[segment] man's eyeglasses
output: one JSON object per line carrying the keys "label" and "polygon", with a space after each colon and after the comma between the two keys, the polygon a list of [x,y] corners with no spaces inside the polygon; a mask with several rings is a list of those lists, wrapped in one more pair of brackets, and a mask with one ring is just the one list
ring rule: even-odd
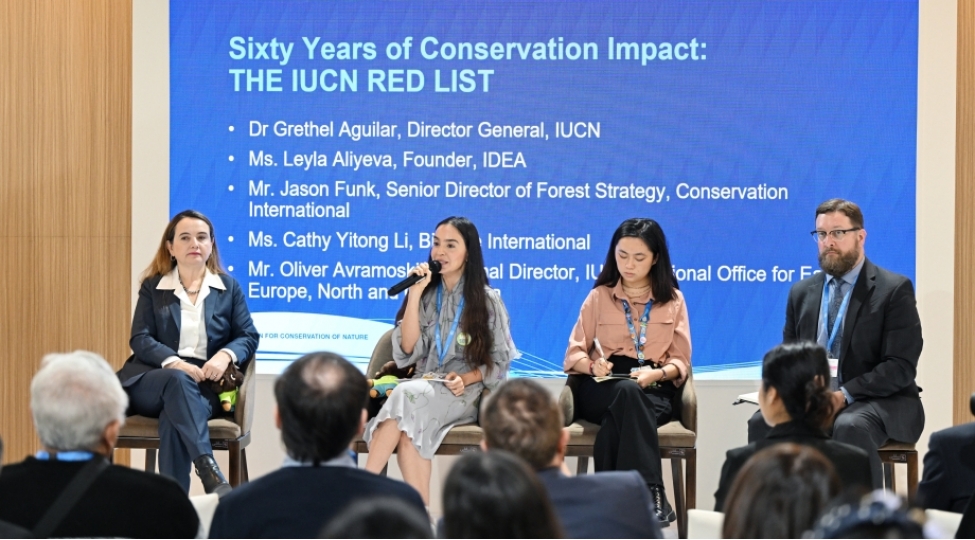
{"label": "man's eyeglasses", "polygon": [[836,241],[840,241],[849,233],[861,230],[861,228],[852,228],[843,230],[821,231],[813,231],[810,233],[815,242],[824,242],[828,236],[832,237]]}

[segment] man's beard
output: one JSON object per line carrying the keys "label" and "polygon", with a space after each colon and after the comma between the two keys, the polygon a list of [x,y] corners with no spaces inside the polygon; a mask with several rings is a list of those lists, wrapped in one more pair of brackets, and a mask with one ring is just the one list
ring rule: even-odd
{"label": "man's beard", "polygon": [[846,253],[834,252],[840,256],[831,259],[826,257],[829,252],[820,253],[818,258],[821,269],[826,273],[835,277],[840,277],[846,274],[856,265],[860,258],[861,253],[859,243]]}

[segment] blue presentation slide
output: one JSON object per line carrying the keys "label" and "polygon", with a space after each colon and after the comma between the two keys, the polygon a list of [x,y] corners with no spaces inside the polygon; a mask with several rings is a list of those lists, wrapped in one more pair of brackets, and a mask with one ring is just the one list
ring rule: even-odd
{"label": "blue presentation slide", "polygon": [[656,219],[667,234],[674,268],[689,308],[695,373],[703,374],[752,368],[781,337],[788,288],[818,270],[817,247],[811,236],[816,205],[834,196],[854,200],[864,209],[867,256],[887,268],[914,278],[918,22],[917,1],[747,1],[737,0],[585,1],[237,1],[170,0],[171,96],[171,212],[194,207],[214,220],[222,263],[242,285],[261,337],[259,359],[284,364],[309,351],[330,349],[364,366],[376,342],[392,325],[404,295],[389,297],[385,291],[428,257],[435,224],[448,216],[468,216],[478,227],[491,285],[502,293],[521,358],[513,363],[512,376],[560,375],[568,336],[605,258],[614,229],[627,217]]}

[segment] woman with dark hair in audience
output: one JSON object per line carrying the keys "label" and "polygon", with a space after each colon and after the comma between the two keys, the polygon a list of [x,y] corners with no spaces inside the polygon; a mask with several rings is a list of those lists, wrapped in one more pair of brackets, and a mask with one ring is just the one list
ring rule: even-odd
{"label": "woman with dark hair in audience", "polygon": [[364,498],[351,503],[324,527],[319,537],[326,539],[362,538],[369,539],[397,538],[402,539],[426,539],[433,538],[433,532],[428,516],[419,509],[398,498],[390,497],[377,497],[375,498]]}
{"label": "woman with dark hair in audience", "polygon": [[141,286],[132,324],[130,344],[133,354],[117,375],[130,398],[130,413],[159,419],[159,471],[174,479],[188,492],[190,485],[190,467],[194,465],[207,493],[225,494],[231,489],[212,456],[207,420],[222,412],[220,401],[210,384],[221,378],[231,363],[237,364],[242,372],[257,349],[259,337],[251,318],[242,288],[221,266],[213,225],[207,217],[193,210],[186,210],[174,216],[165,229],[154,259],[141,276]]}
{"label": "woman with dark hair in audience", "polygon": [[[366,427],[363,439],[370,444],[366,469],[375,473],[382,471],[394,450],[405,481],[417,490],[428,505],[432,458],[449,430],[456,425],[476,422],[479,399],[483,389],[492,389],[505,380],[510,362],[518,355],[510,334],[508,314],[497,291],[489,287],[478,231],[472,222],[462,217],[450,217],[437,224],[428,261],[409,271],[424,278],[412,285],[396,317],[397,324],[392,335],[393,359],[398,367],[417,366],[412,380],[397,385],[376,416]],[[439,272],[431,272],[430,264],[439,263]]]}
{"label": "woman with dark hair in audience", "polygon": [[491,450],[483,453],[467,454],[461,457],[451,469],[444,486],[443,497],[444,516],[443,521],[445,538],[564,538],[563,533],[544,486],[527,464],[515,455],[502,451]]}
{"label": "woman with dark hair in audience", "polygon": [[722,537],[727,539],[750,538],[800,538],[805,530],[810,529],[832,499],[839,493],[840,485],[833,467],[823,454],[812,447],[788,443],[784,443],[763,450],[748,459],[732,486],[726,503]]}
{"label": "woman with dark hair in audience", "polygon": [[[654,499],[657,519],[665,526],[677,518],[664,494],[657,428],[673,419],[672,405],[680,387],[690,374],[691,344],[687,308],[673,271],[665,236],[660,226],[652,219],[634,218],[623,221],[612,237],[603,268],[584,302],[570,338],[564,361],[564,371],[584,375],[574,393],[576,416],[601,426],[594,445],[595,470],[637,470],[647,484]],[[592,378],[618,374],[622,378],[598,383]]]}
{"label": "woman with dark hair in audience", "polygon": [[725,507],[725,500],[731,486],[745,462],[762,449],[785,442],[807,445],[816,448],[831,461],[845,489],[857,496],[870,491],[872,484],[868,457],[864,450],[847,444],[831,440],[824,430],[832,423],[833,411],[829,387],[830,373],[826,350],[814,342],[797,342],[778,345],[767,353],[763,359],[762,378],[759,394],[759,405],[765,421],[772,428],[765,439],[728,451],[715,497],[715,511],[722,511]]}

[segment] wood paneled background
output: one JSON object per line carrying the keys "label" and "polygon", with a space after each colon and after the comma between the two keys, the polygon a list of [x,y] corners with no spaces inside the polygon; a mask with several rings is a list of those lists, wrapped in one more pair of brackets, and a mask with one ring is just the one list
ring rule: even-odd
{"label": "wood paneled background", "polygon": [[975,2],[968,0],[958,0],[956,122],[955,261],[954,352],[954,372],[953,383],[954,400],[953,422],[957,424],[973,421],[968,399],[975,390]]}
{"label": "wood paneled background", "polygon": [[6,443],[4,462],[19,461],[39,447],[29,413],[29,383],[43,355],[48,352],[86,349],[101,353],[117,368],[127,356],[130,319],[131,185],[131,0],[20,0],[0,2],[0,295],[0,434]]}

